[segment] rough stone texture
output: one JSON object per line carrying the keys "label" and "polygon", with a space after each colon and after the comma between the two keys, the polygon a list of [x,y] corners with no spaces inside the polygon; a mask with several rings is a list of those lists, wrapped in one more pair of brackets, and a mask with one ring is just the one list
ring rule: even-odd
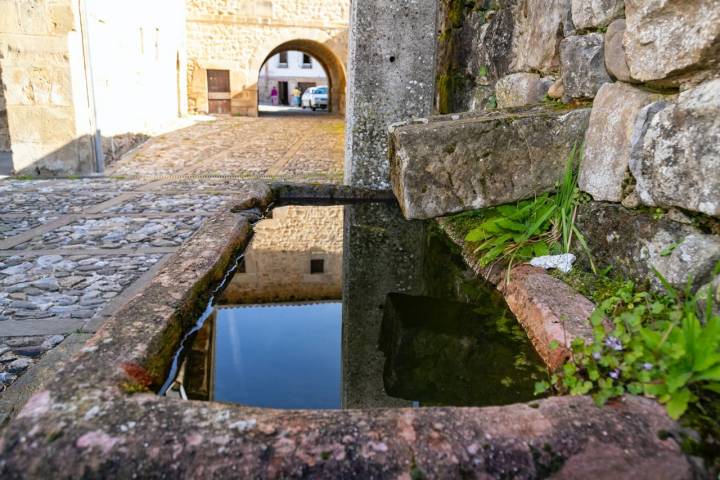
{"label": "rough stone texture", "polygon": [[[613,265],[613,272],[631,278],[650,281],[658,289],[661,285],[651,267],[656,268],[672,285],[681,289],[685,286],[689,275],[693,276],[695,288],[708,282],[714,265],[720,258],[720,240],[716,236],[703,234],[693,227],[663,218],[655,219],[648,213],[627,209],[619,205],[593,202],[579,206],[576,223],[586,239],[594,261],[598,269]],[[581,260],[585,258],[584,253],[576,252]]]}
{"label": "rough stone texture", "polygon": [[318,200],[344,202],[342,203],[357,201],[381,201],[394,200],[395,198],[391,190],[377,190],[355,187],[344,185],[328,185],[306,184],[277,182],[271,184],[274,199],[277,201]]}
{"label": "rough stone texture", "polygon": [[642,202],[647,205],[676,206],[714,216],[720,216],[720,130],[720,79],[716,79],[680,94],[677,103],[665,104],[661,102],[648,105],[638,116],[633,139],[630,167],[637,182],[636,190]]}
{"label": "rough stone texture", "polygon": [[538,74],[524,73],[516,73],[504,77],[496,83],[496,96],[498,108],[518,107],[537,104],[542,101],[548,90],[553,83],[553,79],[543,79]]}
{"label": "rough stone texture", "polygon": [[532,404],[499,408],[323,411],[288,412],[209,403],[183,402],[150,394],[127,394],[159,383],[184,326],[191,324],[208,288],[220,278],[236,250],[248,237],[247,221],[227,212],[209,219],[200,230],[138,295],[112,317],[72,360],[63,364],[4,431],[0,441],[0,475],[4,478],[32,477],[133,476],[151,477],[172,474],[178,478],[203,477],[284,477],[298,475],[320,478],[356,477],[395,478],[404,474],[453,479],[469,473],[490,476],[520,475],[530,477],[549,474],[577,476],[610,464],[613,472],[653,471],[676,478],[689,478],[690,465],[671,437],[662,441],[656,433],[677,429],[656,403],[631,396],[599,411],[588,398],[553,398]]}
{"label": "rough stone texture", "polygon": [[612,81],[605,68],[603,49],[603,36],[599,33],[592,33],[587,35],[566,37],[560,44],[560,59],[562,66],[562,76],[565,93],[565,98],[573,99],[578,98],[593,98],[602,85]]}
{"label": "rough stone texture", "polygon": [[428,116],[432,111],[434,95],[435,69],[435,29],[437,5],[435,0],[419,2],[414,0],[356,0],[352,5],[349,63],[349,83],[346,138],[345,183],[350,185],[386,189],[389,185],[388,145],[387,130],[389,125],[406,119]]}
{"label": "rough stone texture", "polygon": [[559,68],[560,62],[558,55],[558,47],[562,38],[564,24],[568,22],[570,15],[570,4],[568,0],[519,0],[513,12],[514,19],[513,44],[511,70],[516,72],[527,71],[538,71],[542,73],[556,72]]}
{"label": "rough stone texture", "polygon": [[213,217],[143,291],[118,313],[31,399],[0,436],[0,477],[11,479],[25,477],[153,477],[171,474],[178,478],[223,478],[227,477],[400,478],[423,475],[428,478],[505,477],[533,478],[549,475],[572,478],[610,474],[675,479],[692,478],[693,468],[671,435],[659,436],[660,431],[673,433],[679,430],[659,405],[647,399],[629,396],[599,410],[588,397],[563,397],[504,407],[291,411],[252,408],[214,403],[183,402],[150,394],[127,394],[157,383],[181,333],[180,324],[192,322],[201,291],[219,279],[237,247],[247,236],[247,225],[229,213]]}
{"label": "rough stone texture", "polygon": [[617,19],[609,25],[604,38],[604,56],[605,66],[610,76],[620,81],[634,83],[635,81],[632,77],[627,63],[623,41],[624,35],[626,28],[626,19]]}
{"label": "rough stone texture", "polygon": [[407,218],[429,218],[469,209],[486,207],[511,202],[552,190],[564,171],[568,155],[573,146],[580,143],[587,127],[589,108],[563,112],[533,109],[523,111],[445,116],[433,118],[429,123],[413,123],[395,128],[391,134],[392,149],[391,156],[393,190]]}
{"label": "rough stone texture", "polygon": [[575,27],[580,30],[589,29],[607,26],[612,20],[622,16],[624,12],[624,0],[572,0],[571,4],[572,20]]}
{"label": "rough stone texture", "polygon": [[704,318],[705,313],[707,310],[707,303],[710,299],[712,302],[712,310],[715,315],[720,315],[720,275],[714,279],[714,280],[703,286],[698,290],[699,298],[698,305],[698,309],[701,316],[700,318]]}
{"label": "rough stone texture", "polygon": [[565,92],[563,83],[562,82],[562,78],[557,79],[548,90],[548,97],[555,99],[561,99],[564,95]]}
{"label": "rough stone texture", "polygon": [[[720,238],[714,235],[700,234],[689,234],[679,242],[667,244],[671,237],[659,234],[654,237],[653,242],[646,251],[648,265],[654,266],[666,279],[669,283],[680,288],[687,284],[688,279],[692,279],[694,287],[698,287],[709,280],[714,267],[720,260]],[[659,280],[654,282],[656,286],[660,286]],[[673,249],[671,253],[667,254],[669,249]],[[664,248],[660,248],[665,243]]]}
{"label": "rough stone texture", "polygon": [[[677,432],[677,428],[664,414],[661,407],[647,399],[628,397],[598,410],[589,397],[567,397],[542,400],[532,405],[459,409],[443,408],[287,412],[214,404],[183,403],[150,395],[118,396],[98,390],[85,390],[86,399],[61,397],[50,388],[35,395],[1,439],[0,448],[5,460],[0,466],[4,478],[65,476],[70,479],[85,476],[126,478],[135,475],[147,478],[172,474],[177,478],[291,478],[420,478],[541,478],[551,473],[557,478],[650,478],[662,480],[693,479],[693,468],[671,436],[658,435],[659,431]],[[38,457],[38,448],[48,453]]]}
{"label": "rough stone texture", "polygon": [[626,9],[627,29],[624,42],[627,61],[633,78],[645,82],[651,82],[662,85],[674,86],[689,82],[694,83],[702,79],[717,76],[720,65],[720,3],[715,0],[658,1],[649,2],[645,0],[625,0]]}
{"label": "rough stone texture", "polygon": [[[10,339],[0,339],[0,391],[9,386],[0,399],[0,419],[20,406],[16,402],[27,398],[33,387],[33,381],[23,379],[35,369],[31,364],[44,352],[55,347],[58,335],[81,331],[93,333],[100,324],[138,291],[171,255],[211,214],[221,210],[229,211],[245,204],[253,210],[238,215],[259,217],[273,195],[269,188],[262,183],[221,179],[208,180],[187,178],[183,180],[140,181],[107,179],[7,181],[0,182],[0,193],[9,201],[0,207],[0,226],[13,225],[0,240],[0,334]],[[16,395],[16,385],[25,393]],[[122,217],[113,212],[126,212]]]}
{"label": "rough stone texture", "polygon": [[[570,348],[572,340],[579,337],[589,341],[592,341],[592,327],[588,319],[595,308],[594,304],[561,281],[550,276],[541,269],[525,265],[514,268],[510,273],[510,279],[507,283],[501,282],[498,286],[510,308],[527,333],[538,353],[552,371],[561,367],[569,357],[571,352]],[[557,342],[560,346],[555,349],[550,348],[551,342]]]}
{"label": "rough stone texture", "polygon": [[600,89],[595,98],[585,139],[584,155],[578,181],[579,187],[591,195],[597,201],[607,201],[620,202],[623,198],[623,187],[630,161],[631,141],[638,112],[646,105],[658,100],[660,96],[646,92],[623,83],[605,83]]}

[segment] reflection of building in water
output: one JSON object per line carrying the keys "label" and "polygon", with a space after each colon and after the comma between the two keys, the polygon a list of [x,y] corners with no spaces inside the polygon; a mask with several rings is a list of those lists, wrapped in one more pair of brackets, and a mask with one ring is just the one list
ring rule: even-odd
{"label": "reflection of building in water", "polygon": [[256,225],[253,240],[246,250],[243,264],[226,289],[220,302],[226,304],[280,302],[342,298],[343,206],[310,207],[287,206],[273,209],[273,219],[266,219]]}
{"label": "reflection of building in water", "polygon": [[213,374],[215,366],[215,341],[214,334],[217,312],[213,311],[197,334],[194,340],[179,374],[179,380],[183,385],[189,399],[202,400],[213,400],[214,395]]}

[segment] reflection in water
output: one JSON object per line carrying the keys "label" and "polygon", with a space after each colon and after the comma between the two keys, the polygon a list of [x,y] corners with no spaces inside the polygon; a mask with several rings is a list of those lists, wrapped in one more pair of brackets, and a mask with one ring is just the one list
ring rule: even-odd
{"label": "reflection in water", "polygon": [[313,207],[287,206],[274,208],[271,219],[263,220],[255,226],[255,234],[244,256],[244,262],[219,301],[224,304],[266,303],[304,300],[341,299],[343,206],[319,206]]}
{"label": "reflection in water", "polygon": [[543,365],[497,292],[474,278],[455,248],[432,222],[405,222],[395,204],[358,204],[341,207],[279,207],[274,210],[273,219],[260,221],[245,256],[244,268],[234,277],[215,312],[195,338],[178,377],[188,397],[276,408],[348,408],[423,405],[481,405],[510,403],[532,399],[532,386]]}

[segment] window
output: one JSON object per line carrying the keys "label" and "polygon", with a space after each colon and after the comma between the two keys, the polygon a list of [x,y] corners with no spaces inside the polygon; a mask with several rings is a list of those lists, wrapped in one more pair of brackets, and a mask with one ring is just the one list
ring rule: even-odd
{"label": "window", "polygon": [[311,259],[310,264],[310,273],[313,274],[320,274],[324,273],[324,259]]}
{"label": "window", "polygon": [[286,52],[283,52],[279,53],[278,67],[281,68],[287,68],[288,66],[288,53]]}
{"label": "window", "polygon": [[302,57],[302,68],[312,68],[312,58],[307,54],[303,54]]}

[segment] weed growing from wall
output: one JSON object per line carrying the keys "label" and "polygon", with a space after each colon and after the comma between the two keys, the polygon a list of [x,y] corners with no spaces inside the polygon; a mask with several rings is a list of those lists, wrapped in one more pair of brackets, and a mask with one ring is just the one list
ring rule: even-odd
{"label": "weed growing from wall", "polygon": [[573,240],[577,240],[589,257],[589,251],[584,237],[575,224],[577,208],[581,195],[577,187],[578,164],[580,164],[582,147],[573,148],[568,158],[563,179],[557,186],[557,194],[545,194],[513,204],[497,206],[463,215],[473,219],[476,224],[466,235],[465,240],[471,244],[475,253],[479,255],[479,265],[484,268],[496,262],[507,262],[507,272],[515,263],[526,261],[536,256],[570,252]]}
{"label": "weed growing from wall", "polygon": [[539,382],[535,387],[539,393],[555,388],[558,392],[576,395],[591,394],[599,406],[610,399],[628,393],[655,398],[666,407],[669,415],[675,419],[683,415],[691,404],[720,393],[720,316],[713,312],[713,297],[709,292],[691,293],[690,282],[684,292],[679,292],[667,283],[660,273],[655,272],[666,290],[662,293],[637,290],[633,281],[626,281],[616,290],[607,294],[591,317],[594,339],[588,343],[578,337],[572,344],[572,357],[563,367],[562,371],[552,375],[550,382]]}

